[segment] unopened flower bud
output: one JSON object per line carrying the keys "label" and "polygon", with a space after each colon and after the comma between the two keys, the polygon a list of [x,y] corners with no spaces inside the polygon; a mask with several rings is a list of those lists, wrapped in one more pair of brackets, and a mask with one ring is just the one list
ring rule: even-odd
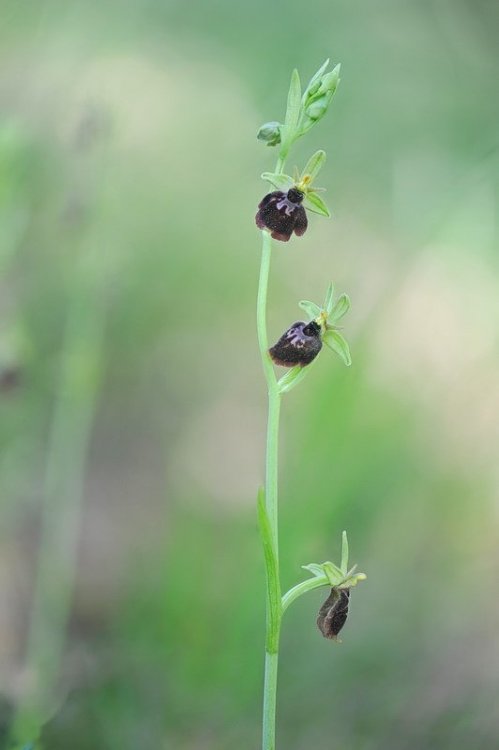
{"label": "unopened flower bud", "polygon": [[323,76],[320,83],[320,86],[317,93],[327,93],[334,94],[338,85],[340,79],[339,78],[340,67],[338,64],[333,70]]}
{"label": "unopened flower bud", "polygon": [[316,121],[323,117],[327,110],[329,103],[330,96],[325,95],[324,96],[311,103],[305,110],[306,115],[312,120]]}
{"label": "unopened flower bud", "polygon": [[260,128],[257,134],[257,139],[264,142],[269,146],[273,146],[278,145],[281,141],[281,130],[282,124],[276,121],[272,121],[264,124]]}

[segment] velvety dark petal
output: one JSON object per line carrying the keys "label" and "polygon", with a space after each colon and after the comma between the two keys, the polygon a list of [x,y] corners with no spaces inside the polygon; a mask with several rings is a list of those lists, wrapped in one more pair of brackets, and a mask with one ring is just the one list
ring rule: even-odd
{"label": "velvety dark petal", "polygon": [[298,321],[285,332],[274,346],[268,350],[275,364],[286,367],[303,366],[310,364],[320,351],[322,347],[319,325],[313,321],[309,323]]}
{"label": "velvety dark petal", "polygon": [[279,197],[284,197],[284,193],[283,193],[279,191],[274,191],[264,196],[264,197],[259,204],[258,207],[260,209],[264,207],[274,200],[281,198]]}
{"label": "velvety dark petal", "polygon": [[332,588],[329,596],[320,609],[317,618],[317,625],[323,636],[330,639],[335,639],[345,624],[348,614],[350,591],[347,589],[342,589]]}
{"label": "velvety dark petal", "polygon": [[274,239],[285,242],[289,241],[291,234],[284,234],[274,230],[274,231],[271,232],[271,235]]}
{"label": "velvety dark petal", "polygon": [[294,231],[297,236],[302,236],[305,232],[308,225],[308,221],[305,210],[303,206],[298,206],[296,213],[295,223],[294,227]]}
{"label": "velvety dark petal", "polygon": [[265,229],[266,225],[263,219],[260,214],[260,211],[258,211],[255,217],[255,221],[258,228],[261,229]]}

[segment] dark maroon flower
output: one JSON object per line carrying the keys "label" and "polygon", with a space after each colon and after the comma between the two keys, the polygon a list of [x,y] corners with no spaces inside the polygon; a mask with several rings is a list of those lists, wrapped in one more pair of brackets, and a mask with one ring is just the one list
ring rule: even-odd
{"label": "dark maroon flower", "polygon": [[350,593],[349,589],[339,589],[333,587],[329,596],[320,609],[317,618],[317,624],[319,629],[324,637],[335,640],[345,623],[348,615]]}
{"label": "dark maroon flower", "polygon": [[286,367],[293,367],[297,365],[304,366],[310,364],[320,351],[322,347],[322,341],[320,335],[321,329],[319,325],[314,321],[308,323],[299,321],[295,323],[285,332],[274,346],[268,350],[275,364]]}
{"label": "dark maroon flower", "polygon": [[259,204],[255,219],[257,226],[261,229],[270,229],[272,238],[282,241],[288,241],[294,231],[299,237],[305,233],[308,223],[305,211],[302,202],[305,194],[294,186],[286,193],[279,191],[275,191],[266,195]]}

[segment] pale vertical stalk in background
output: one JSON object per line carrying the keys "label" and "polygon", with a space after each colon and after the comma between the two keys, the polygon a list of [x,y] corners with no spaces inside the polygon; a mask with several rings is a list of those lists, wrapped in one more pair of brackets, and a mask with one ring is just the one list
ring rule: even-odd
{"label": "pale vertical stalk in background", "polygon": [[91,284],[86,285],[84,272],[69,301],[60,365],[60,374],[49,437],[37,568],[25,666],[27,688],[18,706],[11,732],[11,741],[15,748],[31,747],[39,738],[43,725],[57,708],[57,683],[64,650],[76,568],[85,465],[101,377],[103,358],[103,307],[95,300]]}

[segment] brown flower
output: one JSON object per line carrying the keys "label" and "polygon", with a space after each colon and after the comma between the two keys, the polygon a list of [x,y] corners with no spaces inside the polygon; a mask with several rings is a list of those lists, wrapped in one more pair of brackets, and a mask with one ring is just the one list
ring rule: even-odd
{"label": "brown flower", "polygon": [[320,608],[317,619],[317,625],[323,636],[330,639],[336,640],[339,633],[345,624],[348,614],[350,593],[349,589],[340,589],[333,587],[329,596]]}
{"label": "brown flower", "polygon": [[321,332],[320,326],[314,321],[308,323],[299,321],[291,326],[280,338],[274,346],[268,350],[275,364],[285,367],[293,367],[297,365],[304,366],[310,364],[320,351],[322,347]]}
{"label": "brown flower", "polygon": [[257,226],[261,229],[270,229],[272,238],[282,241],[288,241],[294,231],[296,235],[300,236],[304,234],[308,225],[307,217],[302,203],[304,196],[303,192],[294,187],[285,192],[275,191],[266,195],[259,204],[255,219]]}

